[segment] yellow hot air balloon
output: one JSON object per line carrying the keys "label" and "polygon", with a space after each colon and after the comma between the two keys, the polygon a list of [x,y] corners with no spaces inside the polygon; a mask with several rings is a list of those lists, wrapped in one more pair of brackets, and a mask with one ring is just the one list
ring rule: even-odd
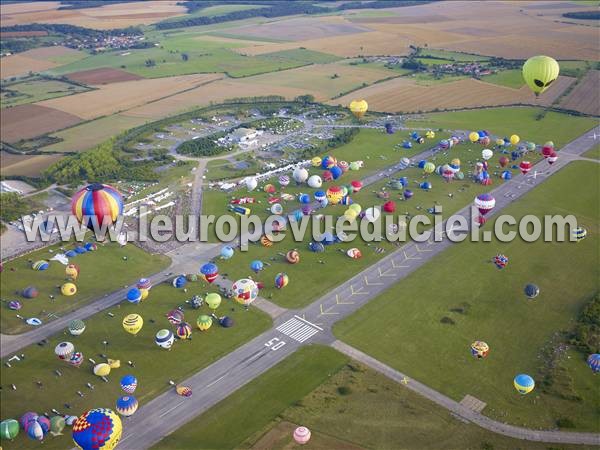
{"label": "yellow hot air balloon", "polygon": [[361,118],[365,115],[368,109],[368,103],[364,100],[354,100],[350,103],[349,107],[350,111],[354,114],[354,116],[360,119]]}
{"label": "yellow hot air balloon", "polygon": [[138,314],[128,314],[123,320],[122,324],[124,329],[129,333],[135,335],[140,331],[143,325],[143,318]]}
{"label": "yellow hot air balloon", "polygon": [[75,284],[69,282],[65,283],[61,286],[61,291],[62,295],[68,296],[72,296],[73,295],[77,292],[77,288]]}
{"label": "yellow hot air balloon", "polygon": [[95,375],[100,377],[109,375],[111,370],[111,368],[109,364],[105,363],[99,363],[101,364],[96,364],[93,368],[93,372]]}
{"label": "yellow hot air balloon", "polygon": [[514,134],[510,136],[510,143],[513,145],[515,145],[519,143],[520,141],[520,137],[518,135]]}
{"label": "yellow hot air balloon", "polygon": [[313,167],[317,167],[321,166],[322,159],[320,157],[316,156],[312,158],[311,163]]}
{"label": "yellow hot air balloon", "polygon": [[469,134],[469,140],[473,143],[477,142],[479,139],[479,134],[476,132],[474,131]]}
{"label": "yellow hot air balloon", "polygon": [[522,71],[523,77],[526,83],[535,94],[537,96],[542,93],[558,78],[560,69],[556,60],[548,56],[538,55],[528,59],[523,66]]}
{"label": "yellow hot air balloon", "polygon": [[149,295],[149,289],[140,289],[141,294],[141,299],[142,301],[146,299]]}

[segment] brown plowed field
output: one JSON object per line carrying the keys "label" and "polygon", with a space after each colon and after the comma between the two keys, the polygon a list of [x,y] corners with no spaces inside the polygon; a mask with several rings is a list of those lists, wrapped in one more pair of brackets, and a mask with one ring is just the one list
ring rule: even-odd
{"label": "brown plowed field", "polygon": [[0,140],[10,143],[17,142],[22,139],[28,139],[71,126],[81,122],[81,118],[71,114],[55,109],[34,104],[28,104],[2,109],[0,115]]}
{"label": "brown plowed field", "polygon": [[144,78],[139,76],[122,70],[111,68],[98,68],[100,69],[95,69],[70,73],[67,76],[69,79],[79,83],[90,85],[100,85],[121,82],[139,80]]}
{"label": "brown plowed field", "polygon": [[596,70],[591,70],[580,82],[567,97],[561,101],[560,106],[565,108],[582,112],[588,114],[599,116],[600,114],[600,71]]}
{"label": "brown plowed field", "polygon": [[0,174],[4,176],[15,175],[36,177],[40,175],[41,172],[55,162],[63,158],[63,155],[58,154],[48,155],[18,155],[5,152],[0,152]]}

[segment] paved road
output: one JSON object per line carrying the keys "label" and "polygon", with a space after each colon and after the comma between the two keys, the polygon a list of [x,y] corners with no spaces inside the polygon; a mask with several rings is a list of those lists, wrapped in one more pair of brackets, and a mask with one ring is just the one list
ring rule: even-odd
{"label": "paved road", "polygon": [[[340,346],[331,333],[331,327],[337,321],[349,315],[453,244],[446,238],[439,241],[432,239],[422,243],[408,243],[300,311],[289,311],[279,316],[274,322],[274,329],[264,333],[188,379],[180,382],[194,389],[193,400],[180,398],[172,390],[159,396],[144,406],[126,423],[120,448],[136,450],[148,448],[165,436],[173,432],[294,352],[302,345],[314,342]],[[471,421],[486,429],[519,439],[549,442],[581,444],[600,444],[600,435],[583,433],[543,432],[510,426],[461,409],[461,417]],[[495,214],[519,198],[572,161],[572,157],[561,157],[549,171],[546,161],[539,162],[528,176],[520,175],[493,190],[496,201]],[[563,147],[561,154],[580,155],[595,144],[591,136],[600,133],[600,126]],[[450,410],[455,409],[455,404],[442,401],[445,397],[411,379],[410,384],[420,388],[420,392]],[[469,211],[466,207],[458,213],[468,218]],[[368,361],[383,370],[383,364]],[[435,230],[443,232],[444,224]]]}

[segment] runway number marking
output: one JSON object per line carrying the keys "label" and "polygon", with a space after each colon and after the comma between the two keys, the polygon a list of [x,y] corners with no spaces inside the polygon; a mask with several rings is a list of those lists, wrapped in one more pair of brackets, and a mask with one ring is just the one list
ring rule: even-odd
{"label": "runway number marking", "polygon": [[275,337],[273,338],[267,342],[265,344],[266,347],[270,347],[273,351],[277,350],[285,345],[286,343],[285,341],[281,341],[279,338]]}
{"label": "runway number marking", "polygon": [[305,341],[320,331],[321,328],[307,321],[295,316],[277,327],[276,329],[283,334],[301,343]]}

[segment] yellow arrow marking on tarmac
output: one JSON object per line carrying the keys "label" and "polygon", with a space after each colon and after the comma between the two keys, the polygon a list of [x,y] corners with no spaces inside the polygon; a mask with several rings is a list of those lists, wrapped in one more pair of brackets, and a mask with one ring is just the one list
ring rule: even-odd
{"label": "yellow arrow marking on tarmac", "polygon": [[331,309],[335,307],[335,305],[332,306],[326,310],[323,309],[323,305],[321,303],[320,307],[320,311],[321,311],[319,315],[336,315],[340,313],[334,312],[329,312]]}
{"label": "yellow arrow marking on tarmac", "polygon": [[336,294],[336,304],[341,305],[355,304],[353,303],[355,302],[348,302],[340,301],[339,296],[340,295]]}
{"label": "yellow arrow marking on tarmac", "polygon": [[382,272],[381,268],[378,268],[379,276],[382,277],[392,277],[397,275],[395,274],[388,274],[388,273],[391,269],[391,268],[387,270],[384,272]]}
{"label": "yellow arrow marking on tarmac", "polygon": [[367,292],[363,292],[361,291],[365,288],[361,286],[356,291],[352,285],[350,286],[351,290],[351,295],[358,295],[363,294],[361,295],[366,295],[369,293]]}
{"label": "yellow arrow marking on tarmac", "polygon": [[369,286],[370,285],[381,285],[384,283],[376,282],[369,282],[368,278],[367,277],[367,276],[364,277],[365,283],[365,285]]}

